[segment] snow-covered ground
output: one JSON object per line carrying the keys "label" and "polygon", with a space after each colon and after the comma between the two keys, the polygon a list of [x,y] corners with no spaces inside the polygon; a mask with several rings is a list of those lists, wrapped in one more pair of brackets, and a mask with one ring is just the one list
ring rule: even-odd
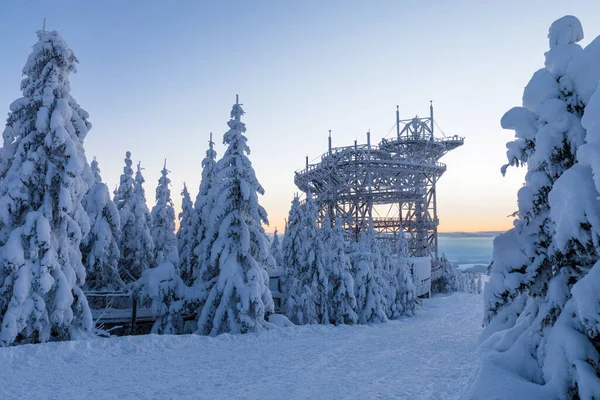
{"label": "snow-covered ground", "polygon": [[456,399],[462,394],[475,365],[476,343],[481,321],[481,297],[460,293],[426,300],[416,317],[377,325],[344,327],[309,326],[288,328],[247,335],[222,335],[214,338],[193,335],[175,336],[158,336],[154,335],[20,346],[0,349],[0,398],[47,399],[306,399],[320,398],[341,399]]}

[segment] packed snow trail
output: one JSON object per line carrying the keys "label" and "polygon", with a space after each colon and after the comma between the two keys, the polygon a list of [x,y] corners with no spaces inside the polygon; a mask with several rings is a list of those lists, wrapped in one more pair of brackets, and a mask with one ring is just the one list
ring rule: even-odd
{"label": "packed snow trail", "polygon": [[381,324],[337,327],[321,326],[294,327],[246,335],[221,335],[215,338],[194,335],[174,336],[160,336],[154,335],[18,346],[0,349],[0,398],[41,399],[277,399],[457,399],[462,393],[475,365],[476,342],[481,320],[481,297],[462,293],[426,300],[415,317]]}

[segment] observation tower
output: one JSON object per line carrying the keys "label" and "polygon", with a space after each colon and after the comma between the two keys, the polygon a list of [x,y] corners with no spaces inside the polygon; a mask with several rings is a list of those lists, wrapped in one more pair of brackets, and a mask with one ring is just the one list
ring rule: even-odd
{"label": "observation tower", "polygon": [[328,209],[332,216],[341,219],[350,239],[357,240],[359,233],[372,225],[379,239],[395,241],[399,231],[407,235],[410,255],[414,257],[430,257],[434,261],[439,259],[437,229],[439,222],[437,212],[436,183],[446,170],[446,165],[438,162],[446,153],[464,144],[464,138],[456,136],[435,137],[434,130],[433,104],[430,104],[430,117],[401,120],[398,105],[396,112],[396,137],[382,140],[378,145],[372,145],[370,132],[367,133],[367,143],[343,147],[332,147],[331,131],[329,135],[329,148],[317,163],[310,164],[307,156],[305,168],[295,172],[295,184],[301,191],[314,198],[319,206],[321,223]]}

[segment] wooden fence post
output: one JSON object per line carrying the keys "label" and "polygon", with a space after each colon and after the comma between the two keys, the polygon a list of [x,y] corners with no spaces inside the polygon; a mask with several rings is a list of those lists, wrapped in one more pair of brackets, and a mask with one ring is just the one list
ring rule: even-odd
{"label": "wooden fence post", "polygon": [[132,307],[131,326],[131,330],[130,334],[133,335],[136,321],[137,313],[137,300],[135,296],[132,296]]}

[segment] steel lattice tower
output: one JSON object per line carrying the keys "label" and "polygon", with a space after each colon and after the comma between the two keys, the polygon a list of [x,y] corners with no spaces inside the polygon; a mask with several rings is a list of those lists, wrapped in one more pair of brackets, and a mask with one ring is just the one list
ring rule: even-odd
{"label": "steel lattice tower", "polygon": [[[446,165],[437,161],[448,152],[464,144],[464,138],[456,136],[435,138],[434,133],[433,105],[430,105],[430,116],[426,118],[417,117],[400,121],[398,106],[396,112],[396,138],[384,139],[376,146],[371,145],[370,131],[367,135],[367,144],[358,145],[356,141],[353,146],[332,148],[330,134],[328,152],[322,155],[319,163],[309,164],[307,156],[305,168],[295,172],[295,184],[303,192],[314,197],[319,205],[322,219],[327,210],[337,218],[341,218],[350,238],[356,240],[360,231],[372,225],[380,239],[394,240],[397,234],[402,231],[408,235],[410,255],[416,257],[430,256],[434,260],[438,259],[437,227],[439,223],[437,214],[436,183],[446,170]],[[378,216],[377,209],[387,208],[395,210],[393,216]]]}

